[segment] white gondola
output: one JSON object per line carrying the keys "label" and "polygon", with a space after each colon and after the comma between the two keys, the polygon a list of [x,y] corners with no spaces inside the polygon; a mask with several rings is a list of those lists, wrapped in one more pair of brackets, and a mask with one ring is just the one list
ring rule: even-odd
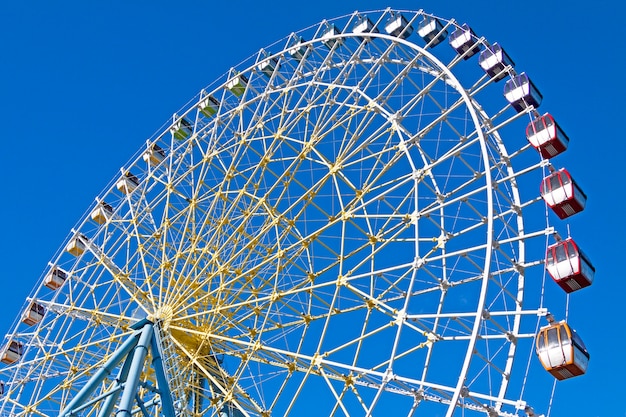
{"label": "white gondola", "polygon": [[389,18],[385,24],[385,30],[389,35],[406,39],[413,33],[413,29],[406,18],[402,14],[398,12],[392,12]]}
{"label": "white gondola", "polygon": [[279,66],[278,60],[274,57],[269,58],[263,50],[259,55],[259,60],[257,66],[257,70],[259,71],[269,78],[270,78]]}
{"label": "white gondola", "polygon": [[357,37],[362,41],[368,39],[368,37],[363,35],[370,33],[378,33],[378,30],[373,23],[367,16],[363,15],[359,15],[354,25],[352,30],[354,34],[361,35]]}
{"label": "white gondola", "polygon": [[418,26],[417,34],[431,47],[433,47],[439,44],[444,40],[445,40],[448,34],[446,30],[445,31],[443,25],[438,19],[431,17],[425,17]]}
{"label": "white gondola", "polygon": [[288,52],[292,58],[296,59],[297,61],[301,61],[304,57],[307,51],[307,47],[304,43],[306,42],[302,37],[292,34],[291,39],[289,43]]}
{"label": "white gondola", "polygon": [[68,277],[67,272],[57,267],[53,267],[49,272],[44,279],[44,285],[50,289],[55,290],[61,287],[64,283]]}
{"label": "white gondola", "polygon": [[496,82],[504,78],[508,74],[504,70],[508,67],[514,67],[514,62],[505,51],[498,43],[494,43],[493,45],[483,50],[479,56],[479,64],[484,71]]}
{"label": "white gondola", "polygon": [[244,93],[246,89],[248,82],[248,78],[244,75],[231,70],[231,77],[226,84],[226,88],[237,97],[241,97]]}
{"label": "white gondola", "polygon": [[36,302],[32,302],[22,316],[22,322],[30,326],[34,325],[38,323],[43,319],[45,312],[45,308],[43,305]]}
{"label": "white gondola", "polygon": [[113,208],[108,203],[104,202],[100,202],[94,209],[90,214],[91,219],[95,222],[99,224],[103,224],[107,222],[112,218],[113,212]]}
{"label": "white gondola", "polygon": [[67,252],[77,257],[83,254],[86,249],[86,243],[88,239],[83,234],[77,234],[69,241],[65,248],[66,252]]}
{"label": "white gondola", "polygon": [[193,131],[193,127],[191,123],[187,119],[183,117],[177,119],[176,115],[174,115],[175,122],[173,124],[170,128],[170,131],[173,137],[177,140],[183,140],[190,136]]}
{"label": "white gondola", "polygon": [[545,177],[542,182],[540,188],[540,192],[542,197],[548,205],[557,215],[561,219],[569,217],[584,210],[586,203],[586,195],[574,180],[567,170],[563,169],[552,173]]}
{"label": "white gondola", "polygon": [[542,96],[541,94],[526,74],[527,73],[521,73],[507,81],[504,87],[504,95],[507,100],[518,113],[524,111],[530,106],[534,108],[538,108],[542,100]]}
{"label": "white gondola", "polygon": [[8,365],[12,364],[20,360],[22,356],[23,352],[23,344],[14,340],[10,341],[3,347],[0,359],[1,362]]}
{"label": "white gondola", "polygon": [[335,37],[342,32],[333,24],[324,23],[324,28],[321,35],[321,41],[327,48],[331,49],[336,44],[342,42],[342,39]]}
{"label": "white gondola", "polygon": [[536,352],[544,368],[557,379],[561,380],[581,375],[585,373],[587,369],[590,356],[582,340],[578,335],[564,320],[558,323],[552,323],[541,328],[536,339]]}
{"label": "white gondola", "polygon": [[198,105],[199,110],[205,117],[211,118],[217,114],[220,106],[220,102],[214,97],[210,95],[206,95],[205,97],[201,99]]}
{"label": "white gondola", "polygon": [[541,155],[545,159],[551,158],[563,152],[567,149],[569,142],[569,138],[562,130],[553,117],[548,113],[543,114],[545,115],[536,118],[529,123],[526,129],[526,137],[531,144]]}
{"label": "white gondola", "polygon": [[464,24],[452,32],[449,39],[450,46],[460,55],[463,55],[463,59],[466,60],[470,58],[480,51],[481,45],[472,29],[466,24]]}
{"label": "white gondola", "polygon": [[130,193],[136,189],[139,185],[139,181],[137,177],[130,172],[126,172],[118,181],[116,184],[117,189],[124,194]]}
{"label": "white gondola", "polygon": [[0,398],[3,394],[4,396],[5,389],[5,385],[4,381],[0,381]]}
{"label": "white gondola", "polygon": [[577,245],[572,238],[568,238],[552,245],[547,248],[545,265],[548,272],[552,278],[562,289],[568,293],[584,288],[592,284],[595,273],[595,269],[587,257]]}

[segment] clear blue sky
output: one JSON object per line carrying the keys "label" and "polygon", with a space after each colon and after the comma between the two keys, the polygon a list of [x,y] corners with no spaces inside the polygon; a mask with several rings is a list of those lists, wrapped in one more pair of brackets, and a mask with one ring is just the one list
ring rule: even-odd
{"label": "clear blue sky", "polygon": [[626,417],[623,395],[626,391],[624,300],[626,281],[623,270],[625,225],[623,211],[626,174],[626,143],[623,132],[626,58],[622,41],[623,23],[617,19],[626,11],[617,1],[600,0],[578,4],[566,0],[511,2],[442,0],[406,1],[286,1],[260,2],[247,0],[227,2],[187,1],[83,2],[3,2],[0,6],[0,93],[2,132],[0,160],[4,171],[0,209],[0,257],[3,273],[0,303],[0,335],[7,331],[34,285],[71,228],[103,188],[136,151],[178,109],[206,85],[261,48],[295,31],[329,18],[359,10],[386,8],[417,9],[467,22],[480,34],[503,45],[519,66],[529,73],[544,95],[544,101],[571,139],[570,149],[558,161],[573,172],[589,197],[587,210],[569,221],[574,236],[591,258],[597,269],[595,285],[571,298],[571,318],[593,355],[587,376],[559,384],[552,416]]}

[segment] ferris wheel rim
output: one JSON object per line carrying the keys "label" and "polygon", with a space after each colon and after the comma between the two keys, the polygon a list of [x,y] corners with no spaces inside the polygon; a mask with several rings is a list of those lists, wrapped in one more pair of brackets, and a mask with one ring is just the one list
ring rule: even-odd
{"label": "ferris wheel rim", "polygon": [[[421,54],[440,64],[440,68],[445,72],[453,84],[457,84],[459,88],[463,90],[462,94],[467,102],[467,106],[470,110],[479,138],[483,159],[486,165],[483,169],[486,173],[487,189],[491,188],[492,181],[488,155],[482,128],[482,124],[479,120],[477,111],[474,106],[474,100],[470,98],[467,92],[449,69],[427,50],[403,39],[399,39],[385,34],[371,34],[371,38],[379,38],[403,44],[408,47],[417,50]],[[491,250],[486,250],[482,281],[484,286],[481,292],[482,298],[476,311],[471,346],[476,343],[483,311],[486,300],[486,287],[489,276],[491,257]],[[448,416],[452,414],[460,397],[464,392],[463,382],[473,355],[468,348],[462,374],[454,391],[454,395],[449,403]],[[491,247],[494,241],[493,230],[493,208],[492,193],[486,193],[488,200],[488,230],[486,247]],[[197,108],[192,106],[179,117],[185,117]],[[322,41],[316,38],[306,42],[307,45],[313,45]],[[341,34],[336,36],[336,39],[353,37],[353,34]],[[253,65],[241,72],[243,73],[255,69]],[[271,57],[277,57],[287,51],[285,49]],[[155,316],[150,318],[159,321],[161,317]],[[428,381],[421,381],[424,385],[428,385]],[[162,133],[167,135],[167,127]],[[241,103],[246,105],[250,102],[246,101]],[[503,389],[501,390],[506,391],[506,382]],[[226,82],[216,89],[222,88]],[[380,378],[386,376],[381,373]],[[517,319],[519,314],[514,315]],[[82,228],[78,226],[77,231]],[[138,302],[139,306],[143,304]]]}

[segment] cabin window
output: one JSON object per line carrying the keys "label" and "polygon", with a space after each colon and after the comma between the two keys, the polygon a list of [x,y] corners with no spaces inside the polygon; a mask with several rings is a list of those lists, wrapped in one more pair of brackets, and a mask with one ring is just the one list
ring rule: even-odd
{"label": "cabin window", "polygon": [[8,350],[17,354],[20,355],[22,354],[22,344],[17,342],[12,341],[9,346]]}
{"label": "cabin window", "polygon": [[569,255],[569,259],[574,258],[577,256],[577,252],[572,243],[570,242],[568,242],[566,248]]}
{"label": "cabin window", "polygon": [[548,265],[553,265],[554,263],[553,251],[552,250],[548,250],[547,253],[547,261],[546,261]]}
{"label": "cabin window", "polygon": [[541,118],[537,118],[539,119],[535,119],[532,123],[532,128],[534,133],[536,133],[544,129],[543,119]]}
{"label": "cabin window", "polygon": [[587,350],[582,340],[578,334],[573,330],[572,331],[572,340],[575,346],[579,347],[583,352],[587,352]]}
{"label": "cabin window", "polygon": [[549,191],[552,191],[557,189],[561,187],[561,184],[559,180],[559,176],[557,175],[553,175],[549,177]]}
{"label": "cabin window", "polygon": [[545,338],[543,333],[540,333],[538,337],[537,344],[537,350],[540,352],[545,350]]}
{"label": "cabin window", "polygon": [[564,245],[560,245],[555,248],[556,255],[556,259],[557,263],[560,262],[565,261],[567,258],[567,256]]}
{"label": "cabin window", "polygon": [[570,338],[565,327],[566,326],[560,326],[559,330],[560,334],[560,338],[562,346],[563,345],[569,345],[570,343]]}
{"label": "cabin window", "polygon": [[555,348],[560,346],[558,338],[557,329],[553,327],[553,328],[548,329],[547,333],[548,343],[548,348],[550,349]]}

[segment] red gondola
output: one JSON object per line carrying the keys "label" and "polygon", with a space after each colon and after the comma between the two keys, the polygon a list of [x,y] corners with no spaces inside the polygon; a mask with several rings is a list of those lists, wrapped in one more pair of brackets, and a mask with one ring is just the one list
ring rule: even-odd
{"label": "red gondola", "polygon": [[543,179],[540,189],[541,195],[548,205],[557,215],[561,220],[584,210],[587,198],[585,194],[575,182],[567,170],[562,169],[552,173]]}
{"label": "red gondola", "polygon": [[578,247],[576,243],[571,238],[567,238],[548,247],[546,257],[546,269],[554,281],[565,291],[569,293],[591,285],[595,273],[595,269],[586,256]]}
{"label": "red gondola", "polygon": [[505,97],[516,111],[519,113],[531,106],[538,108],[542,100],[542,96],[534,84],[524,72],[507,81],[504,88],[504,93]]}
{"label": "red gondola", "polygon": [[561,380],[585,374],[590,356],[582,340],[574,330],[570,328],[564,320],[558,323],[552,323],[541,328],[536,338],[536,352],[544,368],[557,379]]}
{"label": "red gondola", "polygon": [[57,267],[53,267],[49,273],[46,276],[44,280],[44,285],[50,289],[55,290],[61,287],[64,283],[68,276],[67,272]]}
{"label": "red gondola", "polygon": [[23,351],[23,344],[19,342],[13,340],[6,344],[2,350],[0,358],[0,362],[9,365],[14,363],[21,359]]}
{"label": "red gondola", "polygon": [[491,47],[486,48],[479,56],[479,64],[488,75],[496,82],[504,78],[508,74],[503,70],[508,66],[514,67],[515,64],[504,50],[498,43],[494,43]]}
{"label": "red gondola", "polygon": [[540,152],[542,158],[547,159],[555,156],[565,151],[569,143],[569,139],[555,121],[552,115],[547,113],[529,122],[526,131],[526,136],[528,140],[535,149]]}
{"label": "red gondola", "polygon": [[22,322],[30,326],[34,325],[38,323],[42,320],[45,313],[45,309],[44,306],[36,302],[32,302],[29,307],[22,316]]}
{"label": "red gondola", "polygon": [[465,61],[480,51],[481,45],[478,41],[474,32],[467,24],[464,24],[451,33],[449,40],[450,45],[454,48],[459,55],[466,53],[463,57]]}

